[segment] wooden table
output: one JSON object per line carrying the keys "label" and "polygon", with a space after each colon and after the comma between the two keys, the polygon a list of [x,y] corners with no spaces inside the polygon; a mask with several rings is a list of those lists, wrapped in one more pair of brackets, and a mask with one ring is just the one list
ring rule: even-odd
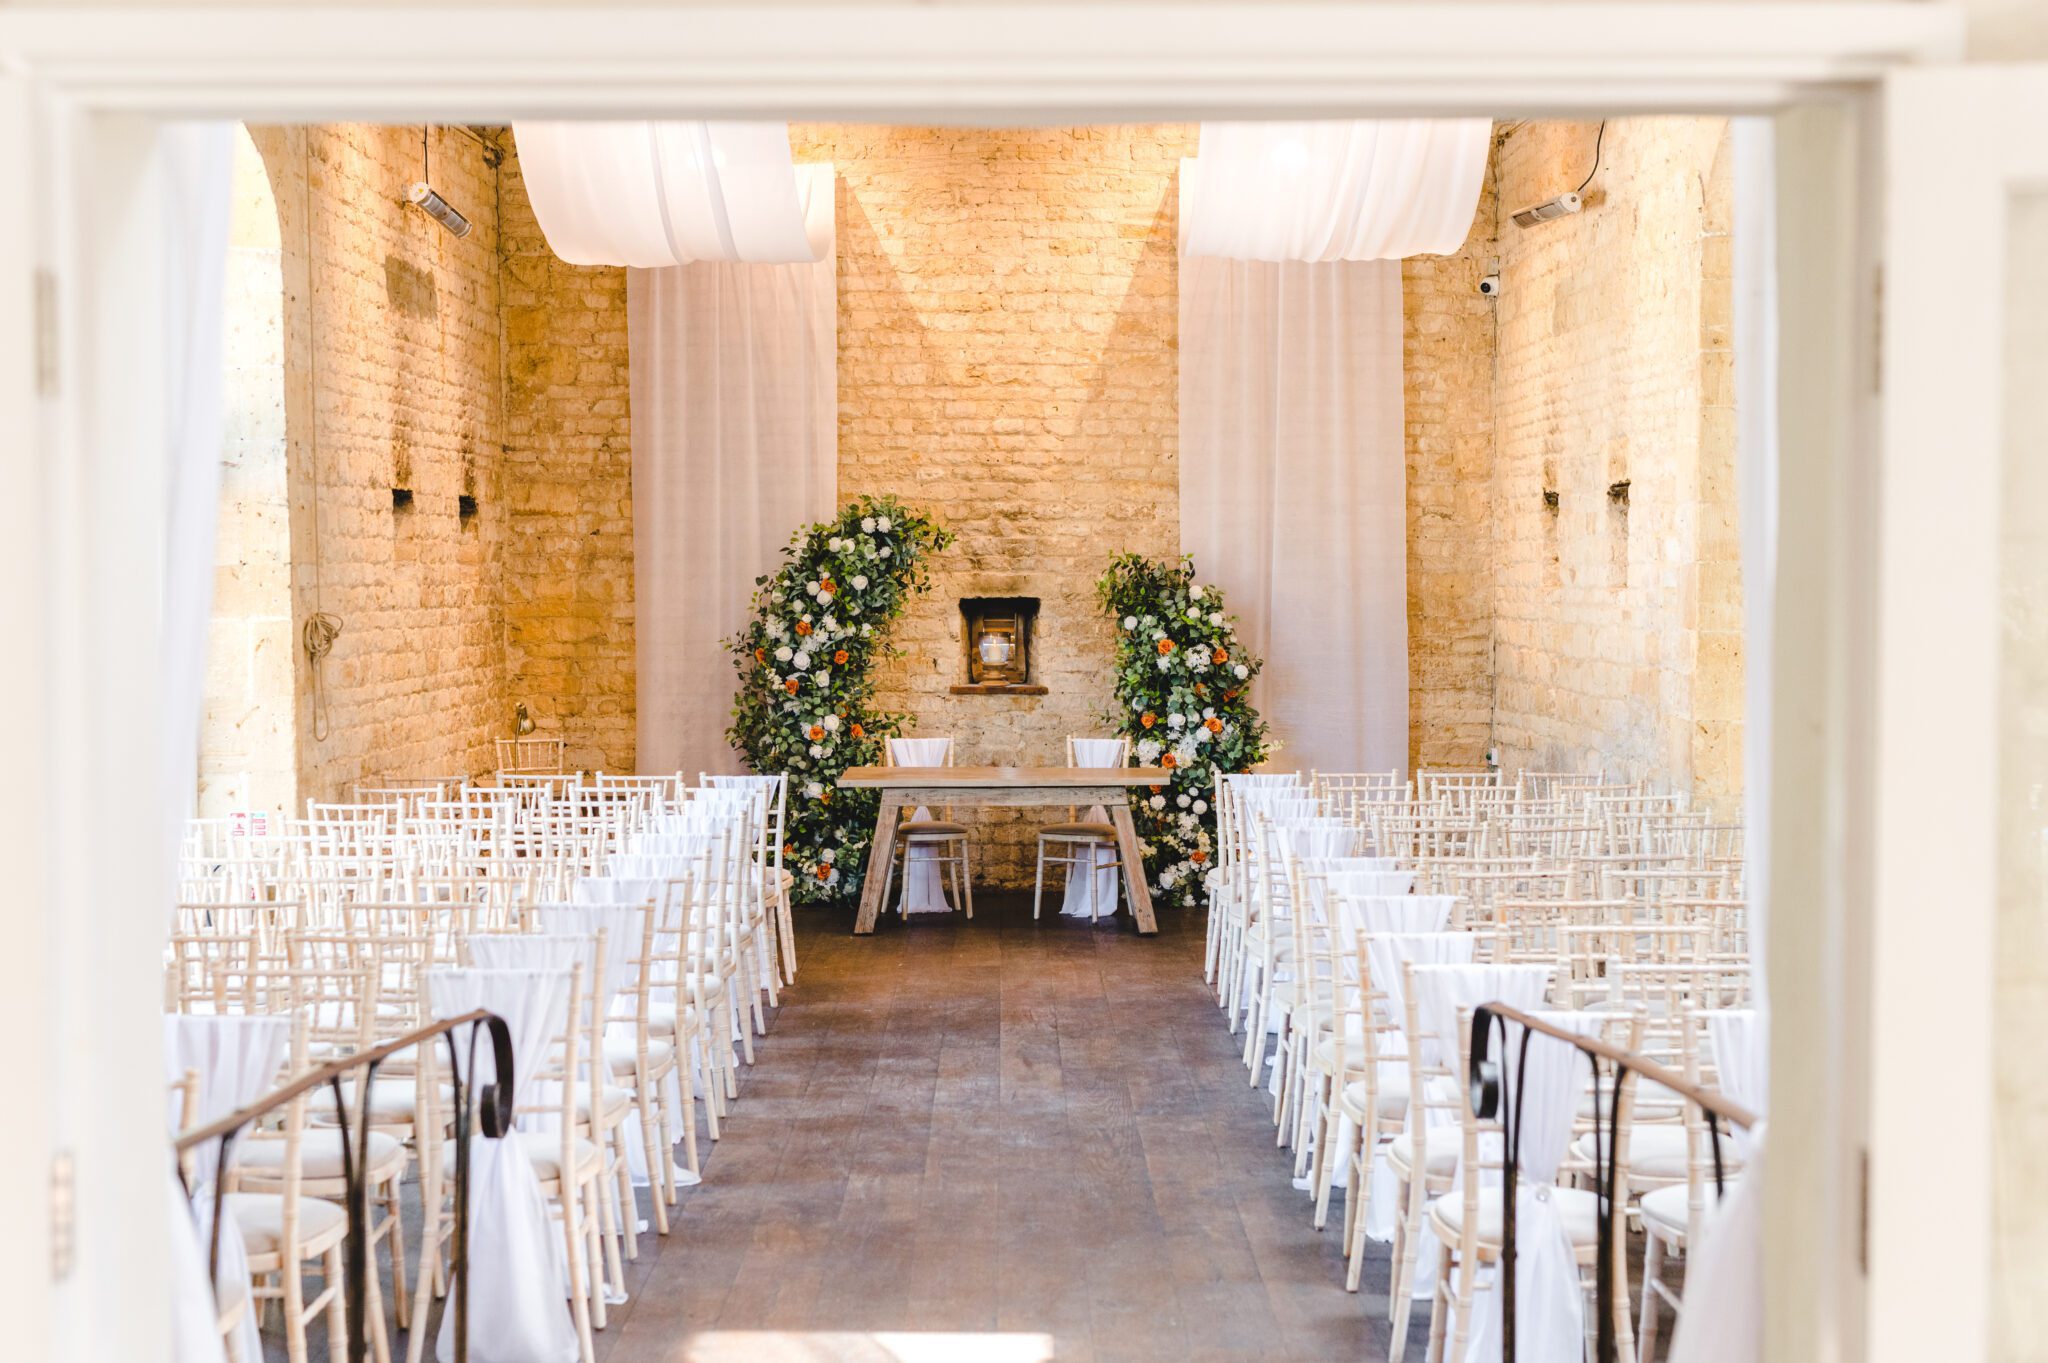
{"label": "wooden table", "polygon": [[977,805],[1014,807],[1105,806],[1116,832],[1127,894],[1138,933],[1149,935],[1158,931],[1144,874],[1143,855],[1129,811],[1129,790],[1134,787],[1164,786],[1171,776],[1164,768],[978,767],[861,767],[848,769],[836,784],[845,789],[880,789],[881,803],[854,933],[871,934],[883,907],[881,900],[903,810],[923,805]]}

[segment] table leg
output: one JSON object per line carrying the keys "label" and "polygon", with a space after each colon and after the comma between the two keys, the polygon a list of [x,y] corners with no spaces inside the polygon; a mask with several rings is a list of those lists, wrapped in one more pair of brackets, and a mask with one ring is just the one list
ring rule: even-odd
{"label": "table leg", "polygon": [[1128,804],[1120,801],[1109,808],[1113,825],[1116,829],[1127,894],[1138,932],[1142,935],[1156,934],[1157,927],[1147,885],[1141,844],[1136,834]]}
{"label": "table leg", "polygon": [[902,802],[900,798],[885,791],[881,798],[875,834],[871,845],[855,929],[855,935],[871,934],[881,911],[885,880],[893,853]]}

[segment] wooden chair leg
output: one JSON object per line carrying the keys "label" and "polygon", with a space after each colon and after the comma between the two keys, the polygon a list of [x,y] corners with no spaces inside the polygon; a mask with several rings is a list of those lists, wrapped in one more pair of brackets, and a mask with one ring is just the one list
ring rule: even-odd
{"label": "wooden chair leg", "polygon": [[329,1341],[329,1358],[334,1359],[348,1358],[346,1302],[343,1287],[345,1276],[343,1241],[338,1241],[324,1255],[325,1286],[329,1295],[326,1312]]}
{"label": "wooden chair leg", "polygon": [[1036,854],[1033,911],[1034,921],[1041,917],[1042,896],[1044,884],[1044,874],[1046,863],[1046,848],[1043,839],[1038,842]]}

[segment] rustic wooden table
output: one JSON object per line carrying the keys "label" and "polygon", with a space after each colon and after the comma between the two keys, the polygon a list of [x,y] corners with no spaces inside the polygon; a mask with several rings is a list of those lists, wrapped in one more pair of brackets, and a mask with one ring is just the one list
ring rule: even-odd
{"label": "rustic wooden table", "polygon": [[903,810],[921,805],[978,805],[1015,807],[1104,806],[1116,831],[1127,894],[1138,932],[1147,936],[1157,931],[1138,841],[1129,808],[1129,789],[1166,784],[1171,774],[1162,768],[978,767],[863,767],[848,769],[836,783],[843,788],[879,789],[881,803],[854,933],[871,934],[882,909],[883,888]]}

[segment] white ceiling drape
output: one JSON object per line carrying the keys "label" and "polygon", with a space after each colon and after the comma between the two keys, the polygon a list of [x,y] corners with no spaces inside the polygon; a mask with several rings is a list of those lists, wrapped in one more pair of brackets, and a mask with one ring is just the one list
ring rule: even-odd
{"label": "white ceiling drape", "polygon": [[832,245],[831,182],[797,176],[784,122],[630,122],[518,122],[512,125],[522,174],[539,225],[553,253],[570,264],[660,268],[694,262],[794,263],[820,261]]}
{"label": "white ceiling drape", "polygon": [[1182,160],[1181,254],[1261,261],[1363,261],[1456,252],[1464,241],[1476,210],[1490,147],[1491,120],[1353,120],[1201,124],[1198,157]]}

